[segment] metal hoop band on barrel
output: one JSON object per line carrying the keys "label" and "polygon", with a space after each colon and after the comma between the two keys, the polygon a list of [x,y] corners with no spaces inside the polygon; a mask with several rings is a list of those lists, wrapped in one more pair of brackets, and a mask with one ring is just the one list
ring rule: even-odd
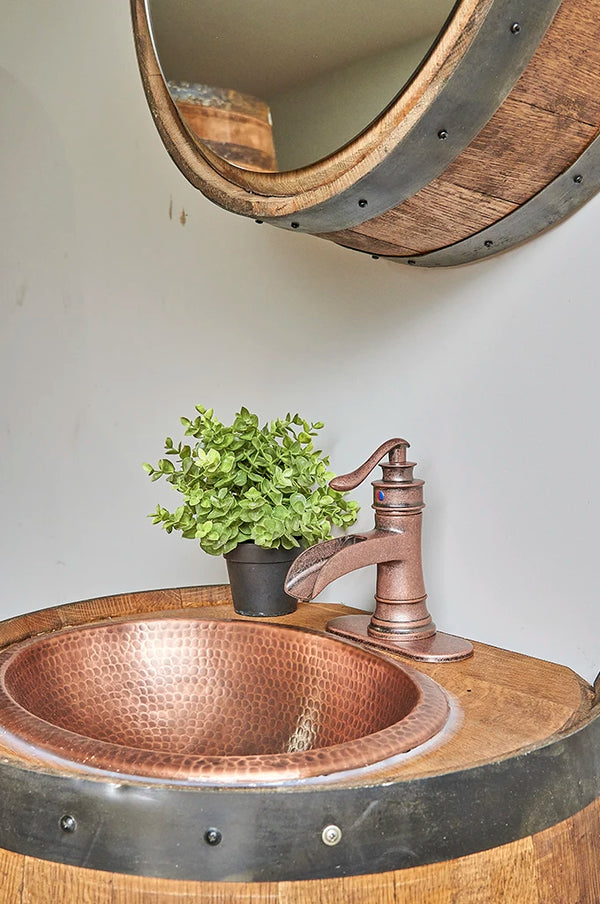
{"label": "metal hoop band on barrel", "polygon": [[32,857],[82,867],[141,876],[214,881],[284,881],[371,874],[449,860],[503,845],[554,826],[585,808],[600,795],[600,713],[597,707],[589,720],[566,735],[497,762],[435,776],[361,788],[294,787],[282,788],[210,789],[115,780],[105,781],[22,769],[5,760],[0,763],[0,847]]}
{"label": "metal hoop band on barrel", "polygon": [[426,267],[450,267],[480,260],[512,248],[555,225],[587,203],[600,189],[600,135],[588,147],[575,163],[530,200],[496,223],[465,240],[423,255],[399,257],[381,257],[395,262]]}

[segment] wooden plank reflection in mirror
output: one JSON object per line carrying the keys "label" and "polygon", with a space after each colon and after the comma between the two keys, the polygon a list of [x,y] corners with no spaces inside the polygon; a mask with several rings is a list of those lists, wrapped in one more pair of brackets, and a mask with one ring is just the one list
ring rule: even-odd
{"label": "wooden plank reflection in mirror", "polygon": [[193,83],[169,81],[167,87],[183,120],[195,137],[201,140],[215,153],[237,166],[261,172],[272,172],[278,170],[273,139],[271,115],[269,106],[261,100],[235,90]]}

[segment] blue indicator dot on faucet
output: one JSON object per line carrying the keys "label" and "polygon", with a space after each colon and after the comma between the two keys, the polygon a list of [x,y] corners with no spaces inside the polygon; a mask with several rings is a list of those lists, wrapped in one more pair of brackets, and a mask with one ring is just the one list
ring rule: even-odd
{"label": "blue indicator dot on faucet", "polygon": [[378,499],[381,501],[383,501],[385,497],[384,492],[381,490],[379,490],[377,494]]}

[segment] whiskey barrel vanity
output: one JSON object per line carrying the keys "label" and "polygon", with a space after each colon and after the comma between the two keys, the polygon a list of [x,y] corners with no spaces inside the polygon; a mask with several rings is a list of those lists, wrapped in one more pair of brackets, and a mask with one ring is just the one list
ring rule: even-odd
{"label": "whiskey barrel vanity", "polygon": [[[411,664],[444,687],[452,704],[452,719],[440,737],[413,753],[364,771],[340,774],[327,781],[237,787],[163,781],[81,771],[76,764],[44,761],[25,747],[20,752],[0,741],[0,863],[3,902],[37,904],[68,901],[125,904],[166,901],[215,904],[233,901],[302,904],[325,901],[454,904],[509,901],[524,904],[596,904],[600,898],[600,865],[596,851],[600,824],[600,723],[594,689],[565,667],[476,643],[472,659],[447,664]],[[0,624],[0,648],[76,626],[141,615],[178,614],[212,620],[234,617],[227,586],[213,586],[132,593],[58,606],[14,618]],[[321,631],[332,614],[352,612],[344,607],[312,603],[273,621]]]}

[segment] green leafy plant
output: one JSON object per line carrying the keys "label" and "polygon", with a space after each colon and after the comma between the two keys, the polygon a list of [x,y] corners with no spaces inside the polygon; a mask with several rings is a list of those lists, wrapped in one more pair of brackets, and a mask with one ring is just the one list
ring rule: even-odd
{"label": "green leafy plant", "polygon": [[242,542],[251,541],[264,548],[281,547],[290,549],[303,544],[308,546],[330,537],[332,524],[345,529],[355,522],[359,506],[327,485],[334,474],[328,470],[329,457],[314,449],[313,439],[324,425],[320,422],[310,423],[296,414],[272,421],[259,428],[259,418],[242,406],[231,426],[225,426],[214,415],[213,411],[198,404],[196,419],[180,418],[187,436],[196,438],[194,445],[180,441],[176,446],[171,436],[165,439],[165,457],[154,467],[146,462],[143,466],[153,481],[163,477],[183,496],[183,502],[173,513],[160,505],[148,516],[168,532],[180,531],[185,538],[198,540],[202,549],[212,555],[226,554]]}

